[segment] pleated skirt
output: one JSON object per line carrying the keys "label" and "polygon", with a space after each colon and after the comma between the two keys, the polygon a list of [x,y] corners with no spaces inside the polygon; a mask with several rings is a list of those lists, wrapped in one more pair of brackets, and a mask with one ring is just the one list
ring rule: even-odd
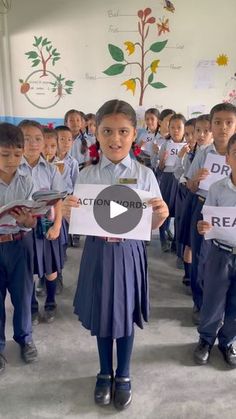
{"label": "pleated skirt", "polygon": [[81,263],[77,288],[74,299],[74,311],[78,318],[86,329],[90,330],[91,334],[100,337],[107,337],[118,338],[132,335],[133,323],[136,323],[138,327],[143,328],[143,320],[147,323],[149,312],[149,293],[147,267],[147,258],[145,245],[142,241],[128,240],[118,243],[110,243],[98,237],[87,237],[85,243]]}
{"label": "pleated skirt", "polygon": [[169,216],[174,218],[175,214],[175,206],[176,196],[178,189],[178,181],[175,177],[173,173],[167,172],[163,172],[160,179],[160,188],[162,195],[163,199],[166,203],[168,205],[169,211]]}
{"label": "pleated skirt", "polygon": [[182,214],[179,229],[179,242],[185,246],[187,246],[191,247],[191,221],[192,217],[193,207],[195,203],[195,193],[194,195],[189,189],[182,208]]}
{"label": "pleated skirt", "polygon": [[44,274],[51,274],[55,272],[61,272],[63,268],[64,264],[64,256],[62,244],[60,238],[53,240],[48,240],[44,237],[39,239],[36,234],[36,230],[34,228],[33,230],[34,257],[34,274],[38,275],[39,277],[43,277]]}
{"label": "pleated skirt", "polygon": [[177,192],[176,196],[175,211],[175,215],[176,231],[175,229],[176,236],[176,240],[182,244],[181,233],[183,229],[182,224],[185,222],[184,217],[184,211],[183,211],[189,191],[187,187],[182,183],[179,183]]}

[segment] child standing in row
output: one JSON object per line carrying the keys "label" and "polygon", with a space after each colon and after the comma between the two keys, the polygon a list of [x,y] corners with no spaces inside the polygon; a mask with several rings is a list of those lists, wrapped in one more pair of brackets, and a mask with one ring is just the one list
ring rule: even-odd
{"label": "child standing in row", "polygon": [[[91,331],[91,334],[96,336],[100,363],[100,371],[97,377],[94,396],[96,404],[105,405],[111,403],[113,383],[115,384],[114,401],[115,407],[120,410],[125,409],[131,402],[130,360],[132,353],[134,334],[134,323],[143,328],[142,316],[147,322],[149,307],[147,269],[147,258],[145,244],[139,240],[110,240],[103,237],[87,237],[81,261],[78,285],[74,301],[75,312],[78,316],[84,327]],[[136,135],[136,115],[134,110],[128,103],[117,100],[112,100],[105,103],[98,111],[96,116],[97,136],[102,152],[102,156],[98,164],[89,166],[79,173],[78,183],[91,183],[108,185],[118,183],[120,178],[137,179],[137,187],[152,192],[153,197],[160,197],[160,191],[153,172],[130,157],[129,152]],[[153,208],[153,228],[159,227],[168,215],[167,206],[161,198],[153,198],[150,202]],[[116,339],[117,349],[117,367],[115,377],[113,371],[113,343]],[[68,198],[69,202],[73,203],[72,198]]]}
{"label": "child standing in row", "polygon": [[[44,307],[44,317],[47,323],[54,321],[56,313],[56,303],[55,299],[57,280],[57,273],[62,271],[63,265],[63,252],[59,238],[62,220],[61,211],[61,202],[59,201],[54,207],[54,220],[49,225],[47,217],[38,219],[37,226],[33,232],[35,256],[34,271],[41,279],[45,274],[46,280],[46,299]],[[52,190],[63,191],[64,189],[60,173],[53,165],[49,163],[41,156],[44,149],[44,133],[40,124],[35,121],[24,120],[19,124],[24,136],[24,155],[20,167],[23,173],[32,176],[35,191],[40,190]],[[35,297],[35,292],[33,292],[32,303],[32,320],[35,325],[39,320],[39,308],[38,303]]]}
{"label": "child standing in row", "polygon": [[[32,233],[31,228],[35,226],[36,220],[29,211],[17,209],[11,212],[11,217],[6,225],[0,225],[0,374],[5,370],[5,358],[3,354],[6,342],[5,331],[5,323],[6,319],[5,306],[5,301],[7,290],[9,291],[14,309],[13,319],[14,339],[20,346],[22,359],[27,363],[37,360],[37,350],[32,339],[31,308],[31,299],[33,288],[33,250]],[[24,147],[24,139],[21,130],[13,125],[3,122],[0,126],[0,206],[2,206],[16,200],[24,200],[30,199],[33,191],[33,183],[31,177],[20,172],[19,168],[23,153]]]}
{"label": "child standing in row", "polygon": [[197,230],[197,222],[202,219],[201,212],[208,192],[199,186],[200,181],[206,179],[209,174],[209,170],[204,167],[208,153],[225,156],[229,139],[235,132],[236,128],[236,107],[229,103],[221,103],[213,107],[210,113],[211,128],[214,142],[213,143],[197,153],[187,174],[188,181],[187,184],[189,188],[194,194],[191,207],[191,216],[190,239],[192,254],[191,279],[191,286],[194,305],[193,310],[193,320],[195,324],[199,324],[199,319],[202,302],[202,286],[198,278],[199,257],[202,241],[202,237]]}
{"label": "child standing in row", "polygon": [[160,160],[159,165],[159,169],[162,173],[160,180],[160,187],[164,201],[167,203],[169,210],[169,216],[163,224],[160,229],[160,238],[162,250],[164,252],[168,252],[171,248],[171,244],[170,239],[174,239],[170,234],[170,225],[171,217],[175,217],[175,203],[178,186],[178,182],[174,175],[174,169],[175,161],[170,165],[166,164],[169,154],[168,148],[173,144],[182,142],[184,138],[184,129],[185,119],[182,114],[174,114],[170,119],[169,130],[171,138],[164,143],[161,148],[159,156]]}
{"label": "child standing in row", "polygon": [[83,125],[81,113],[78,110],[72,109],[65,114],[64,120],[64,124],[70,128],[72,135],[73,139],[73,143],[71,151],[71,155],[76,159],[79,165],[79,170],[83,169],[90,161],[89,151],[85,133],[82,131]]}
{"label": "child standing in row", "polygon": [[[198,330],[200,337],[199,343],[194,351],[194,358],[196,363],[201,365],[205,364],[209,361],[210,353],[217,337],[219,342],[218,347],[222,354],[227,364],[234,368],[236,367],[236,351],[233,345],[236,339],[236,257],[235,236],[226,240],[211,240],[211,246],[208,253],[208,257],[205,265],[203,299]],[[234,134],[230,139],[227,146],[227,161],[232,171],[230,176],[211,185],[206,200],[205,205],[222,207],[222,214],[224,214],[224,207],[236,207],[236,135]],[[210,223],[206,221],[198,221],[198,230],[199,234],[203,235],[209,231],[212,227]]]}

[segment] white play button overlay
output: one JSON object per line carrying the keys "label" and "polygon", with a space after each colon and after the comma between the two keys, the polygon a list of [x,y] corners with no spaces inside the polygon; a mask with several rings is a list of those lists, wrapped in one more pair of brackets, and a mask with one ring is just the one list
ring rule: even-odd
{"label": "white play button overlay", "polygon": [[127,210],[128,212],[128,209],[121,205],[113,201],[111,201],[110,204],[110,218],[112,219],[126,212]]}

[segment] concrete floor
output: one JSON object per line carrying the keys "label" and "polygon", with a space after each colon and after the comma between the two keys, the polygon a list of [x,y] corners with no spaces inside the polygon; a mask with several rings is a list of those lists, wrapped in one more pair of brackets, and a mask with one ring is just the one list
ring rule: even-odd
{"label": "concrete floor", "polygon": [[224,362],[217,348],[213,349],[210,363],[206,366],[195,366],[192,360],[192,352],[198,337],[196,330],[191,323],[191,297],[185,295],[181,282],[182,271],[175,269],[175,258],[172,254],[164,255],[160,252],[159,240],[155,239],[148,248],[149,258],[151,305],[151,316],[150,321],[143,331],[136,329],[136,336],[132,367],[133,402],[129,409],[121,413],[116,412],[112,405],[106,408],[98,408],[93,401],[93,392],[98,363],[95,338],[82,328],[72,312],[72,303],[78,272],[81,249],[69,249],[69,255],[64,274],[65,289],[63,293],[58,299],[58,317],[54,324],[49,325],[42,323],[34,328],[34,339],[39,352],[39,361],[32,365],[24,365],[20,359],[18,346],[11,340],[12,332],[11,321],[12,309],[8,300],[7,343],[6,355],[8,362],[5,373],[0,378],[0,419],[36,419],[40,418],[57,419],[67,418],[71,419],[80,418],[93,419],[105,416],[109,417],[161,419],[234,419],[236,414],[236,371],[230,370]]}

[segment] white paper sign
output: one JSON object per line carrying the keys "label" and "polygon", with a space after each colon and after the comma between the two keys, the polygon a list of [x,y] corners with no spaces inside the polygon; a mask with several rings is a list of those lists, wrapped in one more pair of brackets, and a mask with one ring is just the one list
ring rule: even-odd
{"label": "white paper sign", "polygon": [[230,174],[231,172],[231,168],[226,163],[226,157],[224,156],[219,155],[211,153],[208,153],[205,161],[204,168],[208,169],[210,173],[206,178],[206,179],[201,181],[199,184],[199,188],[208,191],[210,186],[214,183],[224,178]]}
{"label": "white paper sign", "polygon": [[232,247],[236,246],[236,207],[220,207],[210,206],[204,205],[202,211],[203,216],[204,220],[209,222],[213,227],[209,232],[205,234],[205,240],[211,239],[215,239],[220,241],[224,241],[228,242]]}
{"label": "white paper sign", "polygon": [[211,59],[213,60],[199,60],[199,61],[196,66],[195,70],[195,74],[194,87],[197,89],[210,89],[215,87],[215,65],[216,67],[215,59]]}
{"label": "white paper sign", "polygon": [[[150,240],[151,235],[152,215],[152,206],[146,206],[143,210],[142,218],[141,219],[137,226],[127,233],[119,234],[113,234],[106,231],[97,223],[93,213],[93,203],[99,193],[110,185],[86,184],[77,184],[74,191],[74,195],[78,197],[81,202],[86,202],[86,206],[82,204],[79,208],[72,208],[69,229],[69,234],[77,234],[94,236],[105,237],[113,237],[127,239],[146,240]],[[135,191],[142,201],[142,202],[146,202],[155,196],[151,192],[135,189]],[[128,211],[132,211],[131,207]]]}
{"label": "white paper sign", "polygon": [[165,166],[174,166],[176,162],[178,156],[177,156],[179,152],[186,144],[186,142],[176,143],[170,142],[172,143],[168,144],[166,150],[169,154],[165,163]]}

